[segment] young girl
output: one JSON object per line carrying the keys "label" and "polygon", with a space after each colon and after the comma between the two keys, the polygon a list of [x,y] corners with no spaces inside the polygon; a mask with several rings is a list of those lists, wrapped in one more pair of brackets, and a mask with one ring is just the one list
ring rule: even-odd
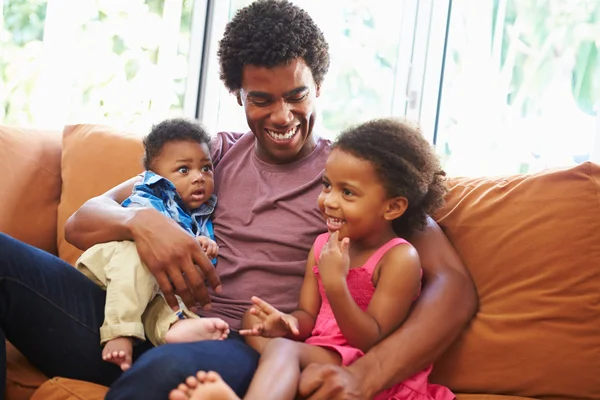
{"label": "young girl", "polygon": [[[421,268],[417,252],[405,239],[413,232],[425,226],[427,215],[433,213],[442,203],[445,192],[444,173],[431,147],[416,128],[392,119],[382,119],[365,123],[343,133],[334,144],[325,166],[322,191],[317,201],[330,232],[318,236],[309,254],[298,309],[290,314],[283,313],[259,298],[253,298],[254,305],[245,318],[241,334],[247,335],[248,343],[262,354],[259,365],[245,399],[292,399],[296,397],[300,372],[311,363],[331,363],[344,366],[349,365],[398,328],[406,318],[421,289]],[[445,400],[454,399],[454,395],[445,387],[427,384],[431,366],[406,381],[379,394],[376,399]],[[238,399],[233,391],[213,372],[200,372],[171,393],[170,399]]]}

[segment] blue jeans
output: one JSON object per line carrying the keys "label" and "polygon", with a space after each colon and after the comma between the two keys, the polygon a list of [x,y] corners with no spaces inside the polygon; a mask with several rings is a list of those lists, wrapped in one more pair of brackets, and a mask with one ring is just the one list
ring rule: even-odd
{"label": "blue jeans", "polygon": [[59,376],[93,382],[111,387],[106,399],[166,399],[169,392],[188,376],[193,375],[199,370],[213,370],[221,374],[227,383],[241,396],[245,393],[257,365],[258,354],[243,342],[242,338],[235,334],[225,341],[211,341],[164,345],[153,349],[147,341],[134,346],[134,362],[131,369],[123,374],[116,365],[102,361],[99,330],[104,318],[105,292],[74,268],[57,257],[0,233],[0,364],[0,400],[4,395],[6,357],[3,339],[7,339],[26,356],[29,361],[49,377]]}

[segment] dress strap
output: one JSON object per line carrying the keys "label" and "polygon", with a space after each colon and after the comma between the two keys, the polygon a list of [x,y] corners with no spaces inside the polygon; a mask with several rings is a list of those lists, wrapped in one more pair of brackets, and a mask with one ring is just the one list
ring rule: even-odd
{"label": "dress strap", "polygon": [[364,264],[363,268],[365,268],[370,275],[372,275],[376,266],[377,266],[382,257],[393,247],[400,244],[408,244],[407,240],[400,238],[393,238],[382,246],[370,256],[366,263]]}

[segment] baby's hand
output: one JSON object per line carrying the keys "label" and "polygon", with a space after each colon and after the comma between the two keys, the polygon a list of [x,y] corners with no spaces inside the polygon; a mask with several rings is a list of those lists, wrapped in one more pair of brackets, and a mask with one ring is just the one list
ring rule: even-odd
{"label": "baby's hand", "polygon": [[251,329],[243,329],[238,332],[242,335],[268,337],[270,338],[287,336],[290,332],[294,335],[299,335],[299,324],[297,318],[290,314],[283,313],[258,297],[252,297],[252,301],[254,305],[250,310],[251,314],[259,318],[260,322],[255,324]]}
{"label": "baby's hand", "polygon": [[216,242],[205,236],[197,236],[196,238],[205,252],[208,258],[212,260],[213,258],[217,257],[218,253],[218,247],[216,243]]}

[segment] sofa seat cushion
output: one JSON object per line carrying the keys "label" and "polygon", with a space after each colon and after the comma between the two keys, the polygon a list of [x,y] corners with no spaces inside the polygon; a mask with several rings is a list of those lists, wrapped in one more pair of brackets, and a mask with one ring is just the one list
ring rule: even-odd
{"label": "sofa seat cushion", "polygon": [[65,127],[63,134],[62,175],[63,186],[61,199],[58,211],[57,235],[58,239],[58,253],[61,258],[73,265],[82,252],[67,242],[64,237],[64,227],[67,220],[84,202],[91,198],[99,195],[128,179],[138,174],[143,170],[141,161],[143,153],[142,135],[125,132],[121,130],[100,125],[74,125]]}
{"label": "sofa seat cushion", "polygon": [[49,379],[44,374],[30,364],[26,358],[15,348],[10,343],[6,342],[6,361],[7,365],[6,382],[6,391],[5,396],[7,400],[28,400],[38,388]]}
{"label": "sofa seat cushion", "polygon": [[107,387],[87,382],[65,378],[53,378],[53,379],[46,381],[35,393],[31,400],[103,400],[108,390]]}
{"label": "sofa seat cushion", "polygon": [[0,214],[0,232],[6,233],[22,241],[52,253],[56,255],[56,223],[57,209],[61,192],[61,137],[60,132],[25,129],[0,125],[0,174],[2,178],[2,188],[0,192],[0,203],[2,207]]}
{"label": "sofa seat cushion", "polygon": [[494,178],[460,178],[451,180],[447,204],[435,217],[458,252],[473,277],[479,296],[479,311],[467,330],[435,365],[431,380],[447,386],[457,393],[490,393],[546,399],[600,399],[600,262],[600,166],[588,162],[570,169],[547,171],[533,175],[522,175]]}

